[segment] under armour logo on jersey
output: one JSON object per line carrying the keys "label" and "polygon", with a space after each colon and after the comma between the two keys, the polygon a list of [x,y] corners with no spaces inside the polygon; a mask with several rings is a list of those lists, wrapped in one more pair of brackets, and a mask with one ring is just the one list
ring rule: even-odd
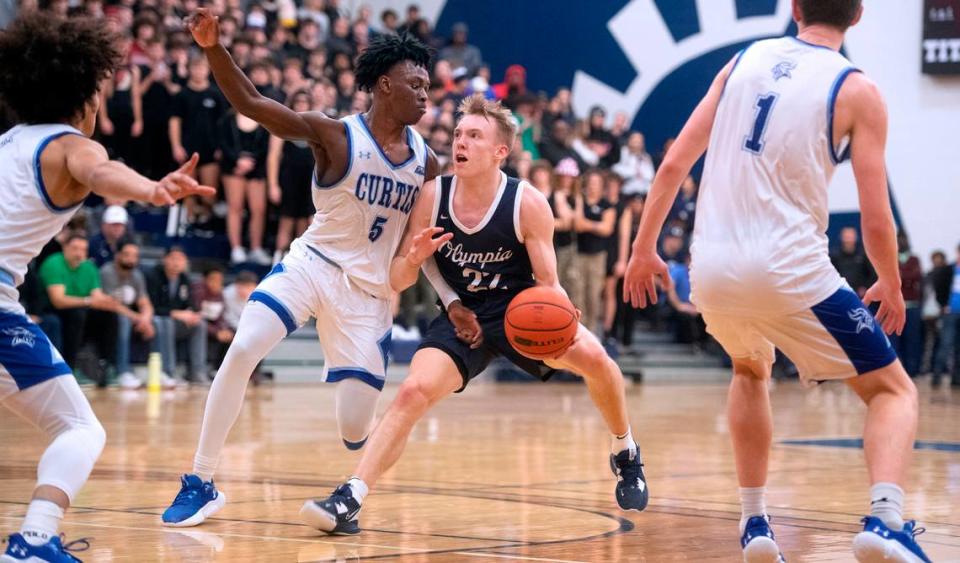
{"label": "under armour logo on jersey", "polygon": [[787,78],[791,80],[792,76],[791,72],[797,68],[797,63],[790,61],[782,61],[773,67],[772,71],[775,82],[782,78]]}
{"label": "under armour logo on jersey", "polygon": [[19,345],[24,345],[30,348],[34,347],[36,338],[35,334],[25,328],[19,327],[15,327],[11,328],[3,329],[3,333],[12,337],[12,346],[15,347]]}
{"label": "under armour logo on jersey", "polygon": [[418,165],[415,169],[415,174],[423,176],[425,175],[425,170],[423,166]]}
{"label": "under armour logo on jersey", "polygon": [[358,158],[367,160],[371,158],[373,154],[369,151],[360,151],[358,154]]}
{"label": "under armour logo on jersey", "polygon": [[859,334],[865,329],[872,333],[874,332],[875,322],[873,317],[867,309],[863,308],[858,308],[848,312],[848,315],[851,320],[857,322],[856,333]]}

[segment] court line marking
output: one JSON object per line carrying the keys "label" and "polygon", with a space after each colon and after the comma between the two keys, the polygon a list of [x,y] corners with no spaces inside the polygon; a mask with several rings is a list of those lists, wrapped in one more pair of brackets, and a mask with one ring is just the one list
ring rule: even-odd
{"label": "court line marking", "polygon": [[[316,539],[296,538],[277,536],[268,536],[249,534],[240,534],[229,532],[201,532],[216,536],[233,538],[302,543],[309,543],[356,547],[377,548],[410,552],[411,554],[426,553],[422,548],[412,548],[408,547],[358,543],[341,541],[332,541]],[[151,528],[134,526],[128,526],[72,521],[67,523],[71,526],[84,526],[100,528],[175,534],[182,532],[179,530],[162,527]],[[0,515],[0,519],[11,520],[19,520],[23,518]]]}
{"label": "court line marking", "polygon": [[504,559],[519,560],[536,561],[560,563],[591,563],[586,561],[563,559],[543,558],[506,554],[492,553],[474,552],[460,551],[451,553],[455,555],[463,555],[473,557],[483,557]]}

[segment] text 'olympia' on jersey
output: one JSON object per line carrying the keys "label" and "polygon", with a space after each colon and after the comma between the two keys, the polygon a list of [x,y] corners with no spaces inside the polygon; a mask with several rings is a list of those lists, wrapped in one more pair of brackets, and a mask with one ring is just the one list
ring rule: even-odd
{"label": "text 'olympia' on jersey", "polygon": [[534,285],[533,271],[520,228],[520,209],[525,183],[501,173],[501,179],[494,199],[484,216],[475,226],[469,227],[463,224],[456,215],[453,204],[458,184],[456,176],[444,176],[439,179],[433,214],[433,225],[453,234],[452,239],[439,248],[434,256],[439,270],[446,282],[456,291],[464,305],[473,310],[478,316],[501,315],[509,300],[519,292]]}

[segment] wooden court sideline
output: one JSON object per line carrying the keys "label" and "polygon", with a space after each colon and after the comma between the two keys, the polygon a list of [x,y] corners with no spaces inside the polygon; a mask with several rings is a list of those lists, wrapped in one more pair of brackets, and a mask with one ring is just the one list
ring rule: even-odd
{"label": "wooden court sideline", "polygon": [[[641,442],[652,499],[645,513],[619,511],[613,496],[614,479],[608,466],[608,435],[582,384],[478,384],[440,404],[416,428],[403,458],[367,499],[360,520],[364,533],[350,537],[326,537],[298,524],[297,513],[304,499],[325,495],[352,471],[359,455],[342,447],[335,428],[333,387],[320,384],[253,387],[230,439],[216,481],[229,500],[224,510],[201,527],[176,530],[161,528],[158,516],[178,491],[178,474],[190,469],[207,389],[195,388],[154,394],[91,389],[86,391],[108,432],[108,446],[63,527],[68,539],[91,537],[91,550],[76,554],[85,561],[483,561],[739,561],[737,484],[724,416],[725,385],[636,385],[627,389],[634,434]],[[789,561],[852,561],[849,543],[868,504],[862,450],[845,443],[785,445],[784,440],[858,438],[865,410],[853,394],[837,383],[808,391],[793,383],[777,385],[773,391],[775,438],[768,500],[780,544]],[[960,561],[960,391],[933,390],[921,379],[921,450],[916,451],[907,500],[909,517],[920,519],[928,531],[919,539],[933,561]],[[25,511],[43,445],[39,434],[9,414],[0,435],[0,516],[8,532],[16,529]],[[388,384],[380,404],[381,413],[398,388]]]}

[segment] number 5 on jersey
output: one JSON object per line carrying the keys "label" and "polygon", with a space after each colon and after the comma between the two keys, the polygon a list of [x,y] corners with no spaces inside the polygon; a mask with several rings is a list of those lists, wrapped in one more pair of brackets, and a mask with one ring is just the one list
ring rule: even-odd
{"label": "number 5 on jersey", "polygon": [[771,92],[765,95],[759,96],[756,101],[757,109],[757,113],[752,132],[745,140],[744,144],[744,148],[749,151],[758,155],[761,154],[764,146],[763,140],[763,136],[773,108],[778,97],[776,93]]}
{"label": "number 5 on jersey", "polygon": [[374,221],[370,228],[369,232],[368,237],[371,242],[375,242],[382,235],[384,230],[384,226],[388,219],[387,217],[377,216]]}

